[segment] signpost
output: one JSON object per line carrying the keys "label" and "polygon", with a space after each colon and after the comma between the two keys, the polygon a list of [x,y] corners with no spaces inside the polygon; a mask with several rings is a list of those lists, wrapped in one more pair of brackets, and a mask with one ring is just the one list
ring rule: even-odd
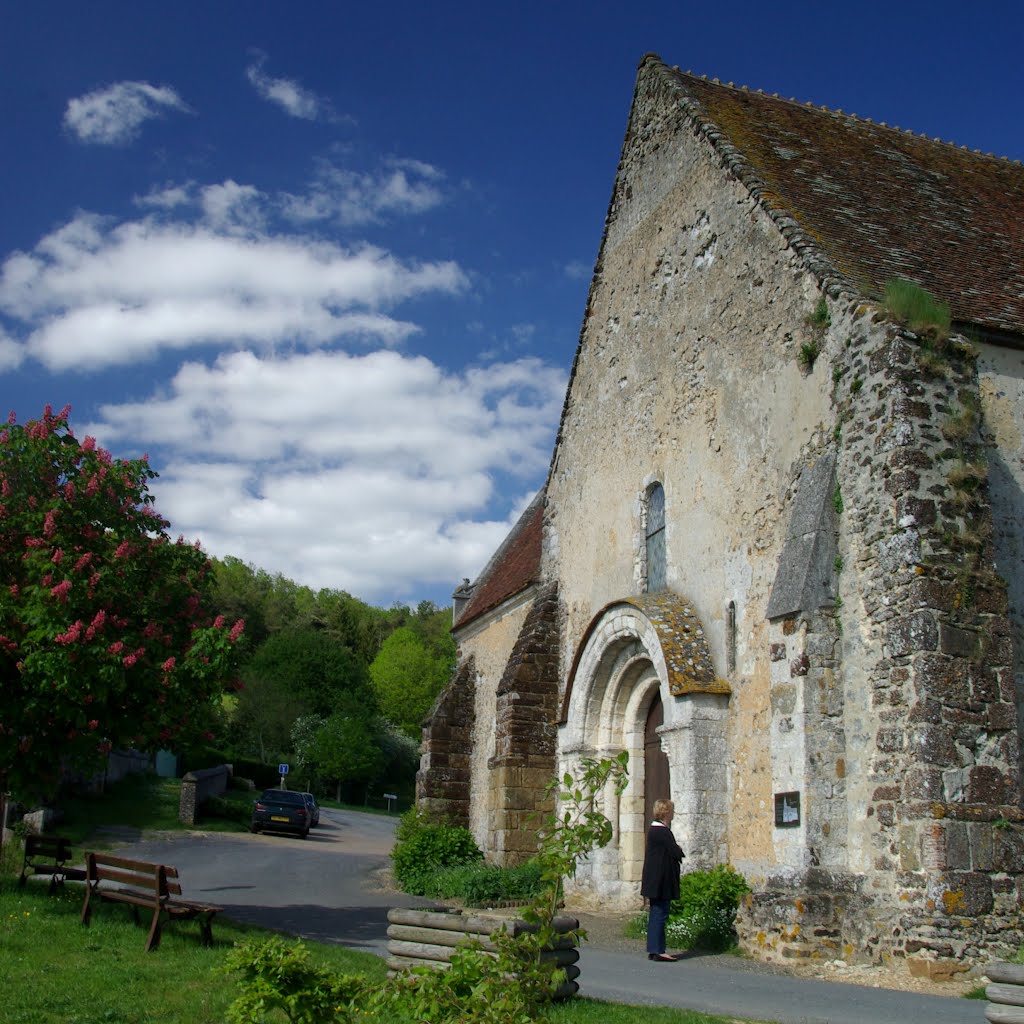
{"label": "signpost", "polygon": [[283,790],[285,787],[285,778],[289,771],[289,765],[286,763],[281,763],[278,768],[281,779],[279,788]]}
{"label": "signpost", "polygon": [[387,798],[388,804],[387,810],[390,814],[391,808],[391,803],[393,800],[397,800],[397,795],[385,793],[383,795],[386,800]]}

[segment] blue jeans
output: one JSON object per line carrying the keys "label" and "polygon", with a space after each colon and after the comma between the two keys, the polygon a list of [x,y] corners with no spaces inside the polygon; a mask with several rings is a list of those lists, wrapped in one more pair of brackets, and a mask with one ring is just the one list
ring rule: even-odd
{"label": "blue jeans", "polygon": [[663,954],[666,950],[666,925],[671,903],[670,899],[660,900],[651,899],[647,929],[647,953],[652,954]]}

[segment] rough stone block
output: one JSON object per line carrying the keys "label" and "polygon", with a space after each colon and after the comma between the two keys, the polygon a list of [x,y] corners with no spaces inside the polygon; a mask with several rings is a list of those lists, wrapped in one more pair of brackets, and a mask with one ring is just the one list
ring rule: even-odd
{"label": "rough stone block", "polygon": [[966,789],[966,799],[968,803],[976,803],[999,804],[1006,802],[1007,789],[1005,777],[1000,769],[987,765],[977,765],[969,769],[968,782]]}
{"label": "rough stone block", "polygon": [[925,611],[919,611],[909,615],[893,620],[889,625],[886,642],[891,656],[896,657],[921,651],[934,651],[938,641],[938,630],[933,616]]}
{"label": "rough stone block", "polygon": [[911,605],[920,608],[928,608],[943,612],[952,612],[955,606],[956,598],[956,589],[949,586],[947,582],[926,576],[918,576],[912,580],[909,590],[909,600]]}
{"label": "rough stone block", "polygon": [[944,655],[924,654],[913,660],[913,677],[915,690],[921,698],[933,700],[948,705],[964,707],[969,703],[971,691],[969,662],[959,659],[952,659]]}
{"label": "rough stone block", "polygon": [[971,867],[971,860],[967,824],[960,822],[947,822],[945,834],[945,860],[948,868],[954,870],[969,871]]}
{"label": "rough stone block", "polygon": [[921,867],[921,860],[919,850],[919,830],[914,826],[901,826],[899,830],[899,836],[898,840],[900,864],[902,871],[919,871]]}
{"label": "rough stone block", "polygon": [[[947,981],[968,969],[966,965],[951,959],[936,959],[929,957],[908,957],[906,961],[911,977],[927,979],[934,981]],[[950,957],[954,956],[952,947],[944,946],[950,950],[948,954],[936,954]]]}
{"label": "rough stone block", "polygon": [[962,916],[975,917],[990,912],[993,905],[992,883],[988,875],[978,872],[960,872],[952,871],[945,877],[945,889],[940,900],[942,910],[948,915],[954,917]]}
{"label": "rough stone block", "polygon": [[979,637],[975,631],[963,629],[949,624],[939,622],[939,649],[940,653],[959,658],[972,658],[979,649]]}
{"label": "rough stone block", "polygon": [[991,824],[986,822],[968,823],[967,828],[970,851],[970,868],[975,871],[991,871],[994,863],[993,850],[993,829]]}
{"label": "rough stone block", "polygon": [[914,726],[911,730],[909,749],[925,763],[945,767],[960,765],[959,757],[951,731],[943,725],[924,724]]}

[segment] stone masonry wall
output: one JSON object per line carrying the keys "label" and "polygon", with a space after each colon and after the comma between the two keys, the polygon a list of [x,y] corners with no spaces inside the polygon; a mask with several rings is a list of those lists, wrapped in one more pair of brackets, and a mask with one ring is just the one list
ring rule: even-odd
{"label": "stone masonry wall", "polygon": [[557,584],[552,583],[540,590],[522,628],[498,688],[495,727],[495,753],[488,765],[491,790],[491,836],[493,861],[502,865],[520,864],[535,853],[539,816],[552,808],[545,788],[554,780],[558,702],[559,668],[558,639],[559,617]]}
{"label": "stone masonry wall", "polygon": [[[1017,712],[1005,584],[994,571],[990,504],[983,476],[968,468],[984,464],[977,376],[973,361],[952,344],[939,368],[923,363],[921,340],[854,303],[835,309],[833,329],[850,338],[830,364],[835,385],[837,473],[840,532],[837,613],[786,623],[795,642],[772,650],[804,674],[806,769],[806,822],[786,839],[805,848],[789,859],[795,870],[762,879],[741,917],[744,942],[768,957],[839,955],[846,958],[909,958],[919,970],[945,958],[970,961],[1019,942],[1023,876]],[[850,811],[845,821],[829,805],[841,793]],[[844,843],[830,848],[838,827],[846,832]]]}
{"label": "stone masonry wall", "polygon": [[474,658],[470,656],[460,663],[452,679],[441,693],[424,725],[420,768],[416,777],[416,805],[422,810],[449,818],[452,822],[468,827],[470,820],[470,800],[472,736],[475,717],[475,687],[476,671]]}

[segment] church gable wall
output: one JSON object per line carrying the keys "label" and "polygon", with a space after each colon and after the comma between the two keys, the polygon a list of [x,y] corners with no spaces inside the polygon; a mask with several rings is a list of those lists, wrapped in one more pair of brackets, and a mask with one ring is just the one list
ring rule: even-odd
{"label": "church gable wall", "polygon": [[764,614],[785,536],[785,500],[795,464],[808,449],[828,443],[822,424],[831,419],[828,371],[807,376],[800,365],[800,346],[818,338],[806,323],[818,300],[817,288],[773,223],[665,96],[642,85],[634,108],[586,318],[551,480],[546,539],[549,571],[558,575],[566,617],[562,659],[568,664],[595,610],[643,587],[642,503],[647,486],[656,480],[665,486],[668,587],[694,601],[720,673],[725,674],[726,604],[735,602],[738,670],[745,683],[731,698],[736,757],[731,832],[757,862],[773,855],[771,821],[763,812],[772,795],[768,741],[771,672],[756,653],[767,647]]}

